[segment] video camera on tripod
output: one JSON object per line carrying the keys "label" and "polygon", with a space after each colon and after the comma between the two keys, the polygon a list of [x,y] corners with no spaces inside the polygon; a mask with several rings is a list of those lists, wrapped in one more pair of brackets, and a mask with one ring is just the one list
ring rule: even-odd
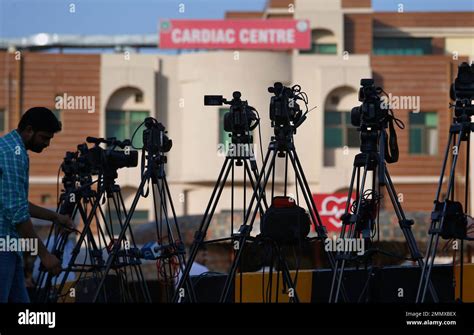
{"label": "video camera on tripod", "polygon": [[148,117],[144,120],[144,124],[146,128],[143,132],[143,142],[144,144],[143,149],[147,152],[154,155],[165,153],[170,151],[172,147],[172,140],[166,135],[167,131],[166,132],[165,127],[154,118],[152,117]]}
{"label": "video camera on tripod", "polygon": [[[105,139],[103,138],[87,137],[86,141],[95,145],[86,152],[84,149],[84,159],[89,163],[92,168],[93,174],[102,173],[109,171],[115,171],[121,168],[125,168],[136,167],[138,163],[138,152],[135,150],[130,150],[131,142],[130,140],[119,141],[114,138],[109,138]],[[100,147],[100,144],[105,144],[107,145],[106,149]],[[126,150],[114,150],[118,147]]]}
{"label": "video camera on tripod", "polygon": [[[301,92],[301,85],[295,85],[291,87],[286,87],[280,82],[276,82],[273,86],[268,88],[268,92],[274,94],[270,102],[270,113],[271,125],[275,130],[275,134],[282,128],[286,129],[290,128],[295,135],[296,129],[306,120],[308,98],[305,92]],[[304,114],[296,100],[302,100],[306,106],[306,111]]]}
{"label": "video camera on tripod", "polygon": [[464,117],[468,118],[474,114],[474,106],[472,105],[472,101],[474,98],[474,62],[470,65],[464,61],[459,67],[458,71],[458,75],[454,82],[451,86],[450,91],[450,98],[456,102],[453,105],[456,117],[460,118],[464,116]]}
{"label": "video camera on tripod", "polygon": [[381,129],[388,120],[389,113],[389,109],[382,109],[382,100],[380,96],[383,91],[381,87],[375,87],[373,79],[361,79],[360,84],[362,87],[359,89],[358,100],[363,103],[359,106],[352,108],[351,113],[351,122],[353,126],[365,129],[370,128]]}
{"label": "video camera on tripod", "polygon": [[[470,170],[470,148],[471,134],[474,130],[474,124],[471,120],[474,110],[472,103],[474,96],[474,65],[463,62],[458,68],[458,74],[450,88],[450,96],[455,102],[449,106],[454,109],[453,121],[449,129],[449,135],[435,198],[433,210],[431,214],[431,223],[429,231],[430,236],[416,298],[416,302],[424,302],[428,286],[431,282],[431,274],[436,256],[439,239],[460,239],[460,283],[459,300],[463,301],[463,289],[464,241],[470,239],[467,228],[468,222],[467,213],[469,194],[469,174],[466,172]],[[462,157],[461,146],[466,141],[464,157],[466,175],[463,176],[464,184],[464,204],[456,200],[455,183],[456,179],[456,166],[461,155]],[[448,184],[442,196],[443,183]],[[447,170],[450,174],[446,176],[447,182],[443,181]],[[435,302],[439,302],[438,298],[434,298]]]}
{"label": "video camera on tripod", "polygon": [[[470,121],[472,115],[474,115],[474,107],[471,102],[474,98],[474,63],[470,65],[464,61],[459,67],[457,76],[450,88],[450,96],[454,103],[450,105],[454,109],[455,119],[457,126],[464,129],[461,136],[461,141],[468,141],[473,125]],[[439,221],[444,217],[444,222],[440,234],[443,239],[467,239],[467,216],[463,209],[462,203],[458,201],[451,201],[446,199],[445,201],[441,201],[435,200],[435,208],[431,215],[432,220]],[[470,160],[468,155],[467,160]]]}
{"label": "video camera on tripod", "polygon": [[[373,79],[361,79],[358,100],[363,103],[359,106],[352,108],[351,113],[351,124],[356,127],[361,133],[361,152],[367,152],[371,151],[373,152],[377,150],[378,140],[381,140],[380,147],[381,159],[383,159],[388,163],[394,163],[398,161],[399,155],[399,151],[394,123],[401,129],[405,129],[402,121],[396,118],[389,106],[381,97],[382,94],[388,97],[384,90],[380,87],[376,87]],[[387,140],[384,130],[389,127],[389,137]],[[386,103],[386,107],[382,106]]]}
{"label": "video camera on tripod", "polygon": [[224,116],[224,130],[231,133],[232,143],[253,143],[253,138],[250,132],[254,130],[259,125],[259,118],[255,108],[251,106],[249,106],[247,101],[241,100],[241,92],[235,90],[232,95],[233,99],[229,101],[221,95],[204,95],[204,105],[209,106],[221,106],[224,104],[230,105],[230,110]]}

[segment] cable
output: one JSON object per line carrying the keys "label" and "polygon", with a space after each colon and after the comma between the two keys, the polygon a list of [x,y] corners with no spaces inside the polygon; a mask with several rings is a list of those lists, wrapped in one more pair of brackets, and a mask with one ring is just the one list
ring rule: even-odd
{"label": "cable", "polygon": [[60,174],[63,163],[62,162],[59,166],[57,176],[57,180],[56,185],[57,183],[57,188],[56,201],[57,207],[58,209],[60,205],[59,188],[59,183],[60,185],[59,180]]}
{"label": "cable", "polygon": [[[258,127],[259,137],[260,151],[262,163],[262,165],[264,160],[263,149],[262,139],[261,130],[261,126],[260,121],[261,119],[259,114],[257,110],[255,108],[255,111],[258,117]],[[262,176],[265,178],[265,175]],[[264,174],[264,171],[263,172]]]}
{"label": "cable", "polygon": [[130,143],[132,148],[136,150],[140,150],[144,148],[142,147],[143,148],[138,148],[133,145],[133,141],[135,136],[137,132],[145,123],[145,121],[143,121],[134,131],[131,138]]}

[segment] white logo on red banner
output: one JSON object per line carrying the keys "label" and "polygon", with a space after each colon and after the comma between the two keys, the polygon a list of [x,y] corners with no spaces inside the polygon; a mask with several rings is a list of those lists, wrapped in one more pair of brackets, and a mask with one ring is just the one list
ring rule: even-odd
{"label": "white logo on red banner", "polygon": [[[339,232],[342,226],[341,217],[344,214],[347,200],[347,194],[341,193],[335,193],[333,194],[313,194],[313,198],[314,200],[323,224],[324,224],[329,232]],[[352,196],[351,203],[356,199]]]}

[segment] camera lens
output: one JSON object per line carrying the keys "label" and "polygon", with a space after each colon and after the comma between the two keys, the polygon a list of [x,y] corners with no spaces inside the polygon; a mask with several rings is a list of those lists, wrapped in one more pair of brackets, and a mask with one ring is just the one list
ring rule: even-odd
{"label": "camera lens", "polygon": [[351,111],[351,124],[356,127],[359,127],[361,123],[361,120],[360,107],[353,107]]}

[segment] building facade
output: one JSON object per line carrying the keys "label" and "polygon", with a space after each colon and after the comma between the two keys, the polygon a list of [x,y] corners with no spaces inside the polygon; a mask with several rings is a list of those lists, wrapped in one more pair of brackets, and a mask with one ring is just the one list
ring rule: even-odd
{"label": "building facade", "polygon": [[[56,54],[33,52],[0,52],[0,108],[2,119],[2,134],[15,127],[22,112],[31,107],[40,105],[54,109],[64,125],[63,131],[55,137],[50,148],[40,155],[31,154],[30,185],[30,200],[43,206],[56,207],[57,171],[66,151],[75,150],[76,145],[85,141],[86,136],[129,138],[147,115],[156,117],[166,126],[174,145],[168,156],[167,173],[178,216],[201,215],[205,209],[224,159],[218,146],[228,140],[221,121],[225,108],[203,106],[204,94],[220,94],[230,98],[233,91],[240,91],[243,98],[258,110],[261,117],[261,138],[264,153],[260,151],[259,136],[255,133],[254,145],[259,166],[273,132],[268,115],[270,96],[266,89],[278,80],[286,85],[299,84],[308,95],[311,111],[295,137],[296,147],[312,192],[316,194],[345,193],[348,189],[354,156],[360,151],[357,131],[350,123],[350,110],[359,104],[358,93],[360,78],[371,78],[391,96],[413,98],[414,106],[394,110],[395,116],[405,123],[405,130],[397,129],[400,157],[399,162],[388,166],[405,212],[416,212],[425,236],[444,154],[452,112],[449,108],[449,87],[457,73],[457,66],[463,61],[472,61],[474,56],[474,12],[433,13],[401,12],[373,12],[370,0],[299,0],[293,1],[268,1],[263,12],[228,12],[225,18],[292,18],[309,20],[312,31],[311,50],[269,51],[222,50],[150,55],[137,53],[103,54]],[[118,182],[124,193],[126,205],[130,205],[140,180],[140,169],[120,169]],[[95,109],[55,109],[55,98],[64,95],[94,97]],[[153,219],[152,201],[149,196],[139,202],[136,222],[144,222]],[[243,175],[236,170],[235,209],[243,209]],[[232,196],[227,188],[223,193],[217,212],[228,213]],[[456,182],[456,191],[464,188],[466,175],[462,155]],[[276,189],[283,190],[283,164],[278,164]],[[293,174],[289,173],[290,193],[296,193]],[[383,208],[390,212],[390,204],[384,199]],[[471,212],[474,207],[474,197],[470,197]],[[474,190],[474,181],[471,177],[469,188]],[[133,144],[141,145],[139,135]],[[251,195],[247,188],[247,202]]]}

